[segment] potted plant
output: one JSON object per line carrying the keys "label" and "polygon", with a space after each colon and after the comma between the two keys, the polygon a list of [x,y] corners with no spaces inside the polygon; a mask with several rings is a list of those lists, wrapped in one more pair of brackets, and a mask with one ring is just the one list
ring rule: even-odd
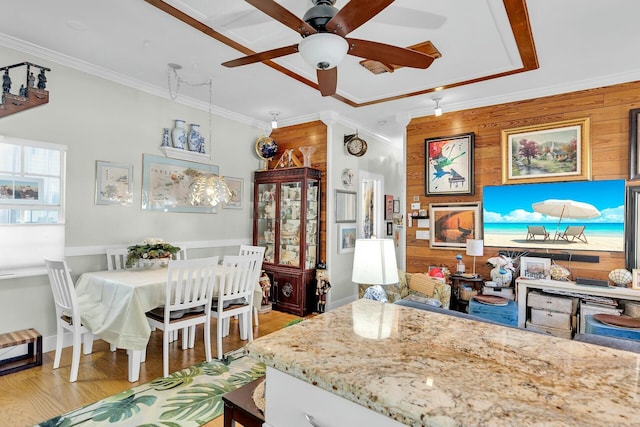
{"label": "potted plant", "polygon": [[169,259],[176,259],[175,254],[180,251],[180,248],[165,242],[159,238],[149,238],[138,244],[128,247],[127,267],[132,267],[141,260],[161,260],[160,265],[167,263]]}

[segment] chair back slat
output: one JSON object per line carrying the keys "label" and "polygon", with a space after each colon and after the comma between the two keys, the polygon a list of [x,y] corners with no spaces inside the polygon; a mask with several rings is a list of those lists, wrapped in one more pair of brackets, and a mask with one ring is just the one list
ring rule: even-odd
{"label": "chair back slat", "polygon": [[57,312],[58,316],[65,312],[71,315],[78,312],[78,303],[75,288],[69,270],[65,261],[61,261],[45,259],[45,262]]}
{"label": "chair back slat", "polygon": [[222,269],[219,279],[218,298],[220,302],[242,298],[245,298],[245,302],[250,304],[252,300],[255,283],[259,274],[262,263],[262,254],[256,252],[256,254],[237,256],[226,256],[223,258]]}
{"label": "chair back slat", "polygon": [[171,311],[186,310],[191,308],[204,306],[211,303],[218,264],[219,257],[204,258],[189,260],[176,260],[170,261],[168,266],[165,311]]}
{"label": "chair back slat", "polygon": [[107,262],[107,270],[122,270],[126,268],[126,264],[128,255],[128,248],[106,248]]}

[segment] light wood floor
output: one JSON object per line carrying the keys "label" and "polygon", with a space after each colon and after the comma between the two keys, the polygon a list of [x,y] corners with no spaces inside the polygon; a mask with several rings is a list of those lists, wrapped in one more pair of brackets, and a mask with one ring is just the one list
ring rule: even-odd
{"label": "light wood floor", "polygon": [[[68,411],[162,376],[162,331],[152,332],[147,351],[146,363],[142,363],[139,382],[131,383],[127,380],[127,356],[125,350],[119,349],[115,352],[110,352],[108,343],[98,339],[94,342],[93,353],[89,355],[81,355],[78,382],[69,383],[71,356],[71,347],[64,348],[59,369],[52,369],[54,352],[45,353],[43,357],[43,366],[29,369],[0,377],[0,426],[27,427]],[[201,328],[197,336],[195,348],[183,351],[179,340],[170,345],[170,373],[205,360]],[[254,326],[254,337],[263,336],[280,329],[289,321],[298,316],[276,311],[271,312],[259,315],[259,326]],[[229,336],[223,340],[223,353],[242,347],[246,342],[239,339],[237,320],[232,320]],[[215,318],[212,322],[212,351],[215,356]],[[209,427],[223,426],[221,417],[205,425]]]}

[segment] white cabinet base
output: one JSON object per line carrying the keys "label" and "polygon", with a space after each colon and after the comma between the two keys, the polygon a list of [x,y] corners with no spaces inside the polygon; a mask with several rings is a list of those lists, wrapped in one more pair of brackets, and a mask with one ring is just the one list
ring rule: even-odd
{"label": "white cabinet base", "polygon": [[338,427],[351,426],[384,427],[402,427],[402,424],[390,418],[315,386],[267,366],[266,385],[265,427],[312,427],[313,425],[306,419],[305,414],[311,416],[318,427]]}

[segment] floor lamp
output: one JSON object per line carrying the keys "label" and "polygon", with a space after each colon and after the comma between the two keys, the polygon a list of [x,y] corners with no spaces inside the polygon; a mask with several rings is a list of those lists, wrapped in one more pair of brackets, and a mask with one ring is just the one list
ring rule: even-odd
{"label": "floor lamp", "polygon": [[483,256],[483,240],[479,239],[466,239],[466,254],[474,257],[473,270],[473,276],[477,278],[476,271],[476,256]]}

